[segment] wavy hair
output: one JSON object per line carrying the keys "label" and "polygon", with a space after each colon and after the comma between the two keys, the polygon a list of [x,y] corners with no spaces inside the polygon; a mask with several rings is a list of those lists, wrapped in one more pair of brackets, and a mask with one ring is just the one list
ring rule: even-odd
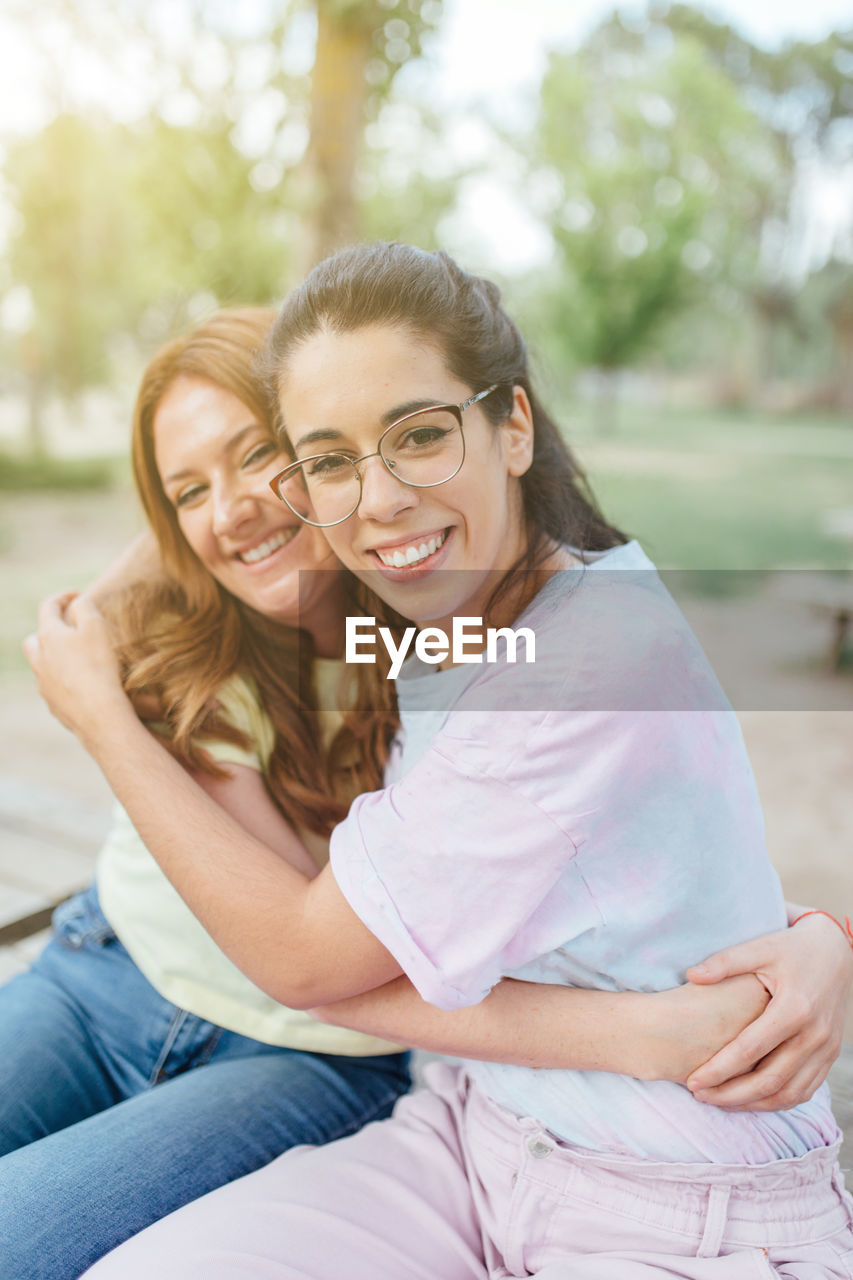
{"label": "wavy hair", "polygon": [[155,691],[169,730],[171,750],[192,765],[216,776],[223,772],[204,751],[204,740],[223,739],[247,746],[246,736],[225,721],[216,702],[217,689],[236,673],[252,682],[275,731],[274,749],[265,773],[268,790],[291,824],[326,834],[345,816],[352,791],[378,789],[397,721],[392,684],[378,666],[359,666],[354,701],[328,751],[323,748],[312,670],[314,644],[305,632],[273,622],[234,597],[204,567],[183,536],[175,509],[164,491],[155,456],[154,422],[161,401],[178,377],[198,378],[231,392],[263,422],[270,422],[268,400],[255,372],[258,353],[264,346],[276,313],[263,307],[222,310],[185,336],[173,340],[156,354],[143,374],[133,416],[131,456],[135,485],[159,549],[165,575],[161,581],[137,584],[110,600],[108,611],[117,629],[126,691]]}

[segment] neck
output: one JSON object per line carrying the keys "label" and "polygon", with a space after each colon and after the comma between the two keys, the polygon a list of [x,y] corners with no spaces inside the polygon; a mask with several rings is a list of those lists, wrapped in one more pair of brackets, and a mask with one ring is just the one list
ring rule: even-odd
{"label": "neck", "polygon": [[[527,608],[551,576],[558,571],[578,566],[580,562],[565,548],[552,545],[532,568],[521,567],[493,571],[483,584],[477,599],[468,603],[459,613],[483,618],[484,628],[501,628],[511,626]],[[454,615],[440,620],[418,623],[419,629],[429,626],[434,626],[451,635]],[[455,665],[450,657],[439,664],[442,670]]]}

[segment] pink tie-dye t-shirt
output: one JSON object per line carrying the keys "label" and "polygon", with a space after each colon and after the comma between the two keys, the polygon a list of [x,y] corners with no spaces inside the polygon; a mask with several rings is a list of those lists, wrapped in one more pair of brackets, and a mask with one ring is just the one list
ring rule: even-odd
{"label": "pink tie-dye t-shirt", "polygon": [[[536,632],[536,662],[458,667],[445,671],[411,664],[398,681],[404,740],[396,778],[384,791],[361,796],[331,838],[332,869],[349,903],[398,961],[427,1002],[450,1009],[478,1002],[502,976],[606,990],[659,990],[681,984],[687,966],[734,942],[785,926],[781,887],[766,855],[761,810],[738,723],[690,629],[639,546],[632,543],[594,557],[586,568],[553,576],[517,623]],[[669,1161],[759,1163],[795,1156],[835,1140],[837,1132],[824,1086],[809,1103],[783,1113],[728,1113],[698,1102],[682,1086],[599,1072],[539,1069],[478,1062],[468,1064],[471,1075],[490,1096],[516,1114],[534,1116],[561,1139],[585,1148]]]}

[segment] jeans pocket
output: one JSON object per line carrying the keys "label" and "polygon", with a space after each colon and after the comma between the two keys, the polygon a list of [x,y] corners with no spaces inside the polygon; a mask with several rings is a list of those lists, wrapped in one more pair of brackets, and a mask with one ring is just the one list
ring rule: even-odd
{"label": "jeans pocket", "polygon": [[87,945],[104,946],[116,940],[117,936],[101,910],[94,886],[63,902],[54,912],[52,919],[53,936],[57,943],[69,950],[78,950]]}

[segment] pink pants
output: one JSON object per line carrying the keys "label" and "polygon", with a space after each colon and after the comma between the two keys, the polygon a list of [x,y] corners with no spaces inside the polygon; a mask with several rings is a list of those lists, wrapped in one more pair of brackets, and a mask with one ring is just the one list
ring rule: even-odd
{"label": "pink pants", "polygon": [[534,1275],[549,1280],[758,1280],[851,1280],[853,1273],[853,1201],[844,1190],[835,1147],[759,1167],[662,1164],[583,1154],[561,1145],[533,1119],[516,1119],[487,1099],[456,1070],[439,1063],[432,1069],[431,1088],[401,1100],[390,1120],[369,1125],[357,1135],[321,1148],[295,1148],[263,1169],[210,1194],[143,1232],[86,1272],[90,1280],[464,1280],[503,1280]]}

